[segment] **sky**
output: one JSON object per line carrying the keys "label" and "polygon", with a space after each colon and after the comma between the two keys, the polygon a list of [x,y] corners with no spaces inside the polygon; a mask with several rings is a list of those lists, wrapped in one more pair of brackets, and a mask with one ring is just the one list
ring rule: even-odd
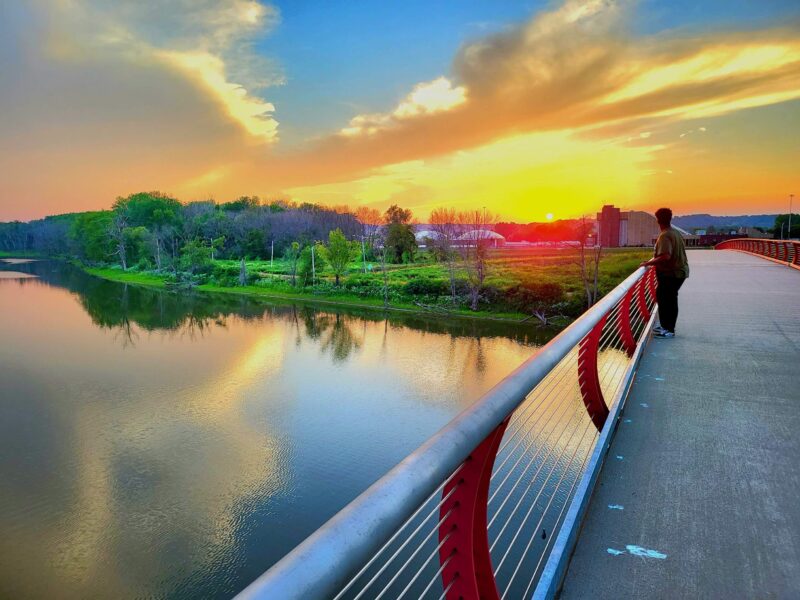
{"label": "sky", "polygon": [[224,202],[245,194],[333,205],[411,208],[420,221],[435,207],[487,208],[505,220],[528,221],[591,215],[606,203],[645,211],[668,205],[677,213],[729,214],[786,212],[790,193],[800,193],[800,4],[795,0],[523,0],[289,1],[225,0],[0,0],[0,220],[29,219],[60,213],[108,208],[118,196],[155,189],[187,201],[212,198]]}

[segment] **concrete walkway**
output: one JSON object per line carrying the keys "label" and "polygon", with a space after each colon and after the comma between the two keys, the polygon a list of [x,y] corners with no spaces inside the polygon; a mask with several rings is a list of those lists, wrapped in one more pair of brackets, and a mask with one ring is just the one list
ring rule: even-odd
{"label": "concrete walkway", "polygon": [[681,290],[678,335],[674,340],[650,340],[594,495],[561,593],[563,599],[678,598],[800,598],[800,271],[736,251],[690,251],[691,276]]}

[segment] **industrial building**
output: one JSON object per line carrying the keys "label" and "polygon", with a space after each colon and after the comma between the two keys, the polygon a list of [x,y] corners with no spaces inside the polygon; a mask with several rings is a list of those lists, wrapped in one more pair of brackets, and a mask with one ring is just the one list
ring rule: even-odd
{"label": "industrial building", "polygon": [[652,214],[642,211],[623,211],[612,205],[605,205],[597,215],[597,224],[599,245],[603,247],[649,246],[660,231],[656,219]]}

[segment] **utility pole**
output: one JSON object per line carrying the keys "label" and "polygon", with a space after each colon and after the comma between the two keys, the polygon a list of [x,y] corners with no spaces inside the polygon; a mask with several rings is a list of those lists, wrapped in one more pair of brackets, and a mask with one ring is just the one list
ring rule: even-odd
{"label": "utility pole", "polygon": [[362,235],[361,246],[362,244],[362,252],[363,272],[366,273],[367,271],[366,263],[365,242],[364,235]]}

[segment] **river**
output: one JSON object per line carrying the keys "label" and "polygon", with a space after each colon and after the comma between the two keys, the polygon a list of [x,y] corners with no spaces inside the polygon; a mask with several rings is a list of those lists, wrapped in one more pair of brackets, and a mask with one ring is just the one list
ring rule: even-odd
{"label": "river", "polygon": [[0,263],[0,597],[230,598],[525,359],[552,335],[537,328],[506,323],[399,315],[270,303],[231,295],[179,294],[100,280],[60,261]]}

